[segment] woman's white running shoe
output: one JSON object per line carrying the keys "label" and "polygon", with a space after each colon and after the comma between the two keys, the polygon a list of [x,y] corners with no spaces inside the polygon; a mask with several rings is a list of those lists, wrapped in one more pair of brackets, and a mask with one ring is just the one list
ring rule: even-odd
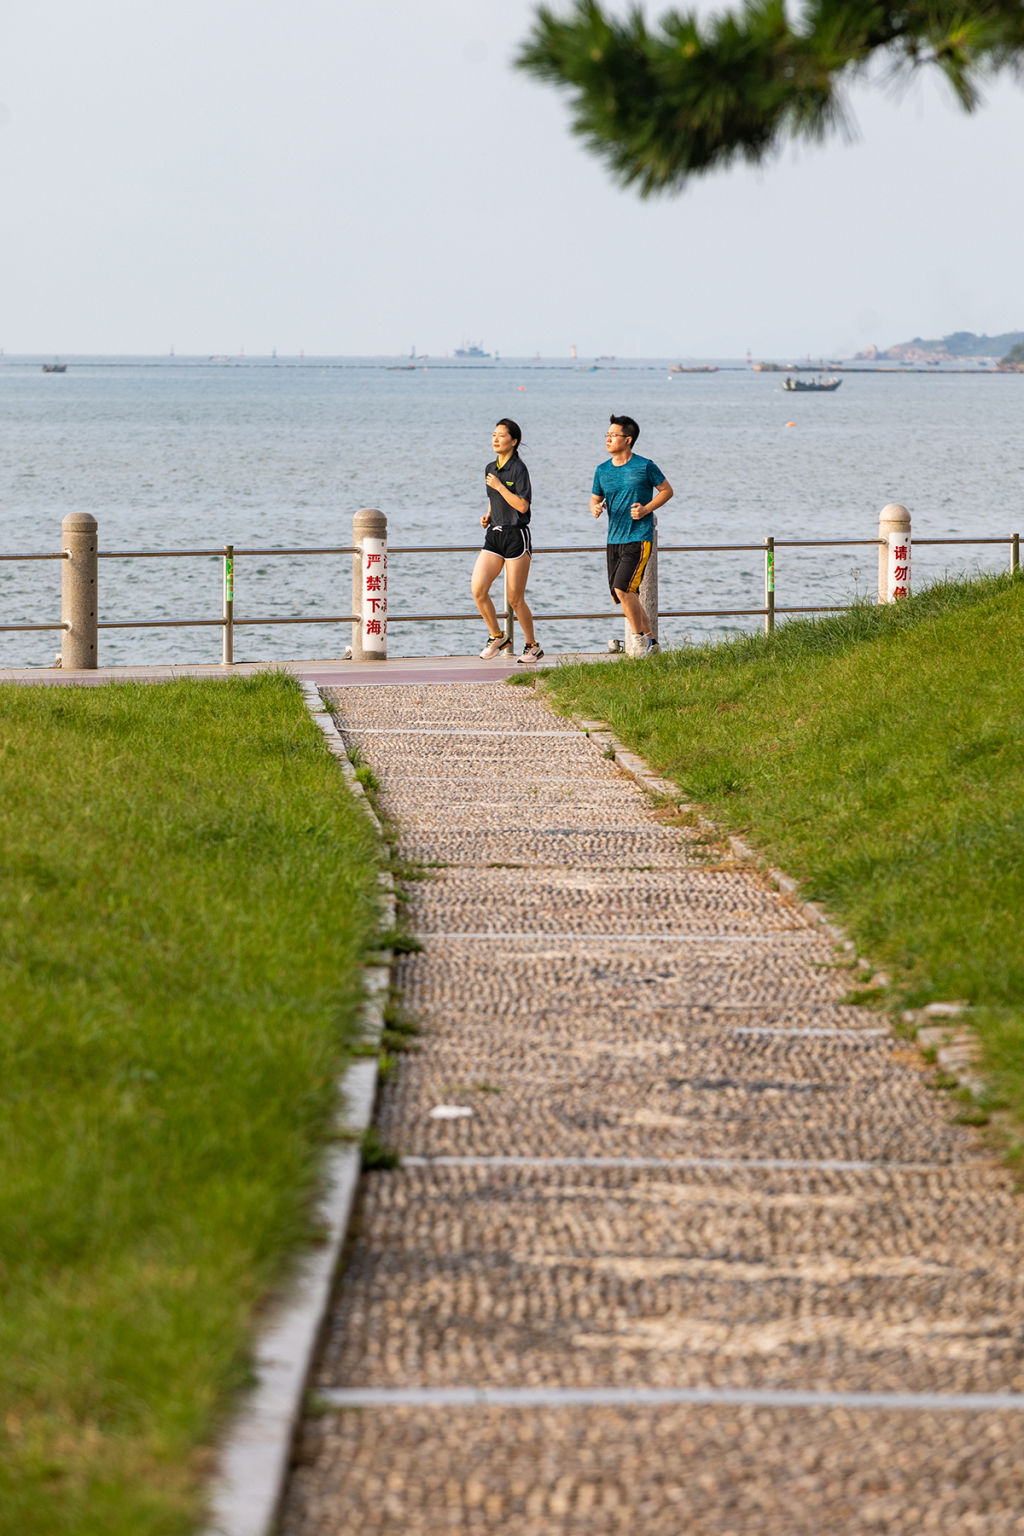
{"label": "woman's white running shoe", "polygon": [[489,637],[488,642],[480,653],[481,659],[491,659],[495,656],[505,651],[512,651],[512,642],[503,633],[496,636]]}
{"label": "woman's white running shoe", "polygon": [[537,642],[530,645],[526,645],[521,656],[517,660],[518,664],[531,664],[536,662],[544,656],[544,653]]}

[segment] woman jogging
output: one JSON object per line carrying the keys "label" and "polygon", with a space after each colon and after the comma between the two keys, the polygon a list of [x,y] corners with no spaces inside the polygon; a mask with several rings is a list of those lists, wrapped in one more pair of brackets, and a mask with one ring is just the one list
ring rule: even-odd
{"label": "woman jogging", "polygon": [[529,527],[532,495],[529,472],[517,453],[522,431],[515,421],[504,417],[495,426],[491,442],[496,458],[487,465],[485,473],[489,507],[480,520],[486,536],[472,575],[472,596],[488,628],[488,642],[480,653],[482,660],[512,652],[512,643],[501,631],[489,589],[503,569],[507,576],[507,600],[522,627],[525,643],[519,663],[536,663],[544,654],[535,640],[532,614],[524,598],[532,551]]}

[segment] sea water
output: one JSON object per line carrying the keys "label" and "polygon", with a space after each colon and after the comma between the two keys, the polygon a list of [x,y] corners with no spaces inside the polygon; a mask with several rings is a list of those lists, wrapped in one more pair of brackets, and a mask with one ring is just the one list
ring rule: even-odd
{"label": "sea water", "polygon": [[[604,524],[589,515],[589,496],[610,413],[629,413],[642,425],[637,451],[654,459],[676,491],[659,516],[660,544],[761,544],[763,540],[873,539],[881,507],[896,500],[911,509],[914,538],[1008,536],[1024,522],[1024,376],[986,374],[849,372],[831,394],[786,394],[779,375],[723,364],[717,372],[672,374],[662,361],[417,360],[414,369],[387,359],[71,359],[65,374],[43,374],[40,359],[0,358],[0,553],[56,551],[64,515],[85,510],[97,517],[102,551],[347,546],[356,509],[377,506],[389,519],[390,655],[474,653],[484,640],[481,620],[410,622],[404,615],[474,615],[468,587],[481,527],[492,426],[503,415],[519,421],[532,482],[534,556],[528,592],[546,652],[599,649],[621,632],[604,580]],[[210,557],[100,561],[101,620],[219,618],[221,611],[221,561]],[[351,557],[244,555],[235,560],[236,618],[349,613]],[[757,608],[763,604],[763,554],[750,550],[662,554],[659,573],[661,610]],[[777,550],[776,605],[844,604],[877,588],[877,551],[869,547]],[[111,665],[220,660],[219,628],[102,629],[99,661]],[[235,660],[338,657],[350,639],[349,625],[240,625],[235,631]],[[60,615],[60,564],[0,562],[0,624],[57,621]],[[1008,567],[1009,547],[917,545],[914,554],[914,586],[946,573]],[[757,628],[756,616],[664,619],[662,643],[677,644]],[[60,646],[60,633],[0,633],[0,665],[47,666]],[[403,546],[450,546],[451,553],[402,555]],[[545,623],[545,613],[598,614],[597,618]]]}

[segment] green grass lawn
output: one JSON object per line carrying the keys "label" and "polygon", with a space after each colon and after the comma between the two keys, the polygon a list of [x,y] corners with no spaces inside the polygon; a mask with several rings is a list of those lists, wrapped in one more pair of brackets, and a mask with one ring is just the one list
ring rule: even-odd
{"label": "green grass lawn", "polygon": [[621,738],[730,830],[739,830],[841,921],[865,954],[893,977],[888,1003],[903,1006],[957,998],[975,1004],[989,1072],[1001,1095],[1024,1116],[1024,577],[941,584],[895,607],[866,607],[822,620],[786,623],[773,637],[755,636],[720,645],[671,651],[649,660],[564,666],[538,679],[558,705],[609,721]]}
{"label": "green grass lawn", "polygon": [[50,688],[0,686],[0,1528],[20,1536],[173,1536],[195,1528],[214,1435],[246,1373],[246,1350],[258,1308],[310,1231],[310,1206],[344,1052],[355,1039],[362,957],[379,931],[377,842],[289,677],[265,674],[231,680]]}

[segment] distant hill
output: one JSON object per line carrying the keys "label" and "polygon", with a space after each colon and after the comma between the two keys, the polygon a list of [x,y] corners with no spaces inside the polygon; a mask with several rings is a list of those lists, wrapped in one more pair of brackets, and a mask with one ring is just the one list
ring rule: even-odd
{"label": "distant hill", "polygon": [[895,345],[884,351],[871,347],[857,354],[858,358],[873,360],[880,359],[909,363],[926,363],[963,360],[1000,359],[1012,348],[1024,341],[1024,331],[1005,333],[997,336],[979,335],[970,332],[960,331],[935,340],[916,337],[911,341]]}
{"label": "distant hill", "polygon": [[1024,371],[1024,340],[1013,346],[1000,362],[999,367],[1008,371]]}

